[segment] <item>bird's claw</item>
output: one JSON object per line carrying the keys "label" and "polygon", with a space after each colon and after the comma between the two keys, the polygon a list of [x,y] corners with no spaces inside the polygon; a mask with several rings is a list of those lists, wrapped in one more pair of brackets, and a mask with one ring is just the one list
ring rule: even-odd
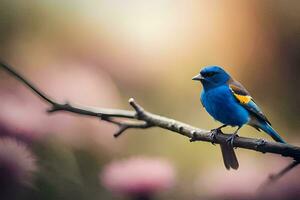
{"label": "bird's claw", "polygon": [[214,146],[215,144],[216,138],[219,133],[222,132],[220,129],[212,129],[211,132],[210,136],[212,140],[212,142],[211,142]]}
{"label": "bird's claw", "polygon": [[231,135],[226,139],[227,144],[231,146],[232,147],[233,147],[235,138],[238,137],[240,137],[235,133]]}

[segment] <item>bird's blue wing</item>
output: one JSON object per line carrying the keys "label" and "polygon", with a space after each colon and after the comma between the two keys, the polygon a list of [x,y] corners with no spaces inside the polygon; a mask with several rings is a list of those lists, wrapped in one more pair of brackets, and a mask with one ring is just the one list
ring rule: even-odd
{"label": "bird's blue wing", "polygon": [[229,84],[229,88],[230,88],[234,96],[241,105],[245,108],[252,114],[260,120],[262,120],[266,122],[271,125],[270,121],[267,118],[261,110],[257,105],[247,90],[238,82],[234,80],[230,80]]}

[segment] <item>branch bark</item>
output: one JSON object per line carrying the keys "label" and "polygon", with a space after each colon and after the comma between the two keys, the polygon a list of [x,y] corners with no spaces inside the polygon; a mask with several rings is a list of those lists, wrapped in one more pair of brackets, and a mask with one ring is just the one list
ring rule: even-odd
{"label": "branch bark", "polygon": [[[212,137],[212,132],[207,130],[201,129],[179,121],[158,115],[148,112],[132,98],[128,101],[134,111],[114,109],[109,109],[95,108],[80,106],[76,106],[69,103],[60,103],[49,97],[21,75],[9,65],[2,62],[0,62],[0,66],[24,84],[43,100],[47,102],[51,106],[47,113],[66,112],[93,117],[95,117],[116,125],[120,128],[114,135],[116,137],[120,136],[125,131],[132,128],[137,129],[145,129],[153,127],[158,127],[182,135],[191,139],[191,141],[201,141],[219,144],[226,144],[226,140],[231,136],[227,134],[220,133]],[[252,150],[264,153],[271,153],[293,158],[296,161],[300,162],[300,147],[288,144],[285,144],[267,141],[260,139],[255,139],[243,137],[237,137],[234,141],[233,146],[236,147]]]}

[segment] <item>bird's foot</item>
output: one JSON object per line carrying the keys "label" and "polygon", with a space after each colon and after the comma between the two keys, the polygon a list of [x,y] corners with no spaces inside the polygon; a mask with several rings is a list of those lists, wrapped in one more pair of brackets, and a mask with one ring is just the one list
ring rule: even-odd
{"label": "bird's foot", "polygon": [[221,128],[215,128],[217,129],[212,129],[211,132],[210,136],[212,140],[211,144],[212,143],[214,146],[215,144],[216,138],[219,133],[222,133]]}
{"label": "bird's foot", "polygon": [[233,147],[234,141],[237,137],[240,137],[236,134],[238,133],[234,133],[228,137],[226,141],[228,144],[229,145],[232,147]]}

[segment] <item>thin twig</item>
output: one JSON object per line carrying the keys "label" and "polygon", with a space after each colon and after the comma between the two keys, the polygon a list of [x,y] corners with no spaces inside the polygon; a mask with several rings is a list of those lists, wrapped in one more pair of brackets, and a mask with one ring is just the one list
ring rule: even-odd
{"label": "thin twig", "polygon": [[287,166],[277,173],[276,174],[272,174],[270,175],[268,180],[270,181],[268,182],[273,182],[279,179],[284,175],[295,167],[300,164],[300,162],[298,161],[294,161]]}
{"label": "thin twig", "polygon": [[14,69],[10,66],[4,62],[0,61],[2,68],[6,70],[8,72],[13,76],[19,80],[23,83],[39,96],[46,101],[53,105],[55,104],[55,102],[41,91],[42,90],[37,89],[37,87],[36,87],[30,82],[21,75]]}
{"label": "thin twig", "polygon": [[106,117],[101,119],[104,120],[108,122],[112,123],[118,126],[119,128],[119,129],[114,135],[114,137],[118,137],[124,132],[128,129],[132,128],[139,129],[143,129],[150,128],[152,125],[147,122],[141,121],[142,122],[125,121],[120,121],[114,118],[110,117]]}
{"label": "thin twig", "polygon": [[270,174],[266,181],[261,184],[259,188],[258,186],[258,194],[262,194],[264,193],[266,188],[270,186],[271,184],[276,182],[277,181],[285,175],[290,171],[300,164],[300,162],[295,160],[281,170],[275,174]]}
{"label": "thin twig", "polygon": [[60,103],[52,99],[45,94],[33,84],[9,65],[4,62],[0,61],[0,66],[25,85],[35,93],[42,99],[47,102],[51,105],[51,108],[46,111],[49,113],[53,113],[59,111],[64,111],[78,114],[83,115],[87,115],[89,116],[102,118],[107,116],[112,117],[126,118],[133,119],[135,118],[135,112],[126,110],[114,109],[106,109],[94,108],[82,106],[75,106],[71,105],[68,103]]}

